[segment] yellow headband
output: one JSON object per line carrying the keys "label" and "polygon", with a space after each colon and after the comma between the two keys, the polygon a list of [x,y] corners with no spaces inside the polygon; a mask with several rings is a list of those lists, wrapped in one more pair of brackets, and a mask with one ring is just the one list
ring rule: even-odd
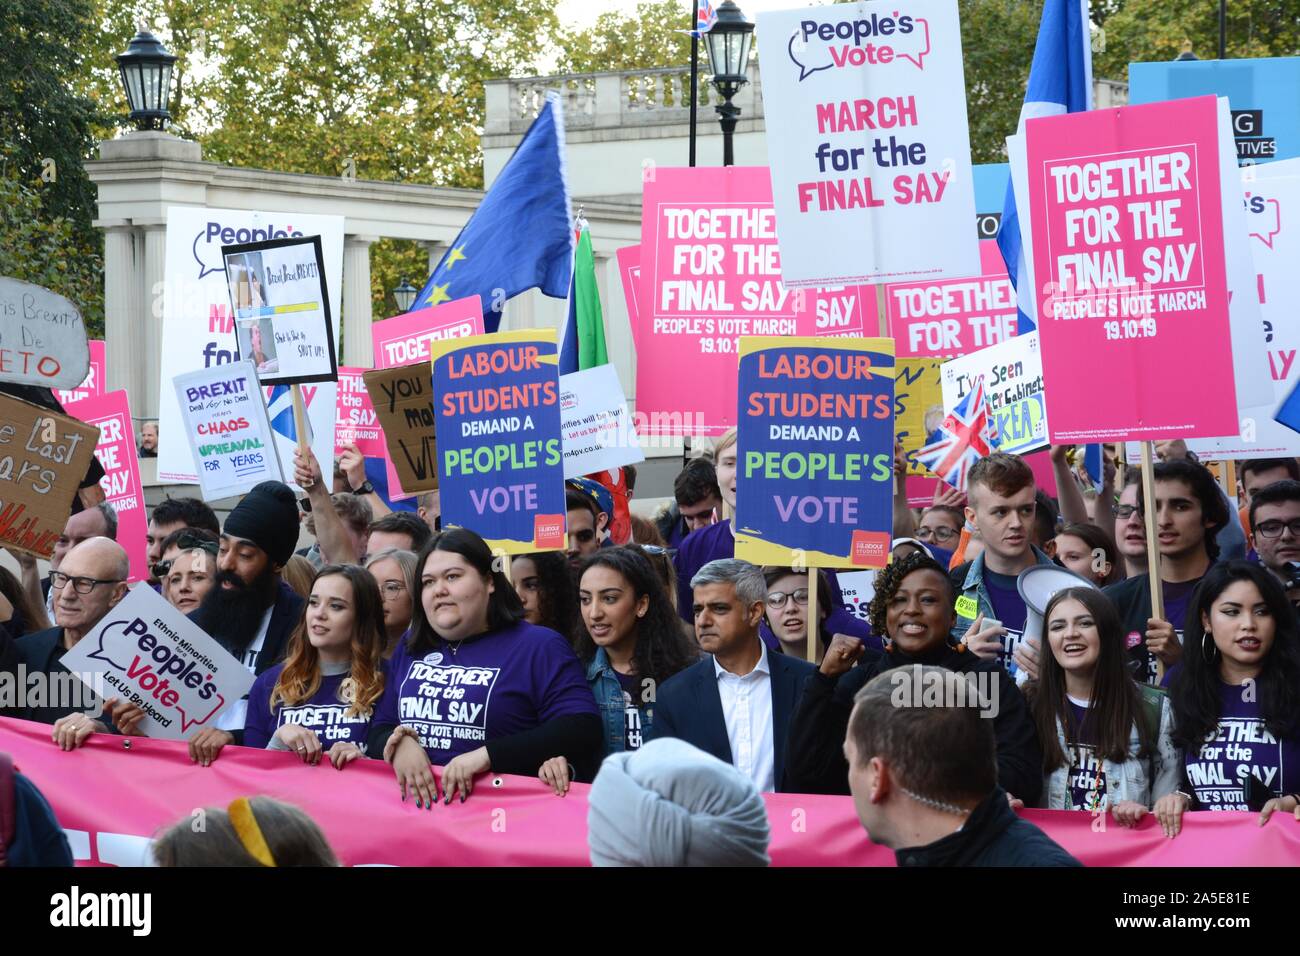
{"label": "yellow headband", "polygon": [[255,817],[247,797],[239,797],[230,804],[227,811],[233,827],[242,844],[249,854],[264,866],[275,867],[276,863]]}

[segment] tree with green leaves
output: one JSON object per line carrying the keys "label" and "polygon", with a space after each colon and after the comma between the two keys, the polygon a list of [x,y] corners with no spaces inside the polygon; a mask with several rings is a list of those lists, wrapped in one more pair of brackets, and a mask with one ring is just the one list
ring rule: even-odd
{"label": "tree with green leaves", "polygon": [[[600,14],[592,26],[584,29],[562,28],[556,40],[560,53],[556,71],[569,74],[679,67],[687,66],[690,61],[691,4],[676,0],[641,0],[634,14],[610,11]],[[700,51],[701,64],[705,63],[705,53]]]}

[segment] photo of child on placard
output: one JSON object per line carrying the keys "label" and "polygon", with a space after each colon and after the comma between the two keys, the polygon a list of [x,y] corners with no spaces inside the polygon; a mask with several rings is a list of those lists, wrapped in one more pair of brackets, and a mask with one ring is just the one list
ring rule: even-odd
{"label": "photo of child on placard", "polygon": [[230,257],[227,261],[227,280],[235,313],[235,329],[240,356],[252,360],[259,375],[277,372],[279,367],[271,319],[260,311],[269,304],[264,280],[265,270],[261,252],[249,252]]}

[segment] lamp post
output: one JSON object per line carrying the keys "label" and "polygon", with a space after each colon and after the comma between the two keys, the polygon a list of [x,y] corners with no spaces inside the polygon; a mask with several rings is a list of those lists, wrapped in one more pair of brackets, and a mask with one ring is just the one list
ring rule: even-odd
{"label": "lamp post", "polygon": [[140,130],[162,130],[172,118],[167,108],[172,80],[173,66],[177,58],[166,50],[158,39],[142,26],[125,51],[116,57],[130,109],[129,117]]}
{"label": "lamp post", "polygon": [[748,83],[747,71],[754,26],[732,0],[727,0],[717,9],[717,20],[705,37],[706,45],[713,74],[713,84],[725,102],[716,106],[723,134],[723,166],[734,165],[733,146],[733,135],[741,109],[732,103],[732,99],[742,86]]}
{"label": "lamp post", "polygon": [[399,310],[403,313],[409,312],[419,292],[420,291],[410,284],[407,277],[403,276],[399,285],[391,291]]}

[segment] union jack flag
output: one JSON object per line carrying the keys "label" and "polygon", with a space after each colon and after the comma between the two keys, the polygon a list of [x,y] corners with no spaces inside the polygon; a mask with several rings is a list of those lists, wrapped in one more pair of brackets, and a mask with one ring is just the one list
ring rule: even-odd
{"label": "union jack flag", "polygon": [[701,36],[709,31],[717,20],[717,12],[710,0],[699,0],[697,19],[695,32],[697,36]]}
{"label": "union jack flag", "polygon": [[967,477],[970,467],[981,458],[989,455],[998,439],[998,430],[993,416],[989,413],[982,375],[976,379],[973,388],[942,421],[937,430],[942,437],[917,451],[916,460],[942,480],[961,492],[967,491]]}

